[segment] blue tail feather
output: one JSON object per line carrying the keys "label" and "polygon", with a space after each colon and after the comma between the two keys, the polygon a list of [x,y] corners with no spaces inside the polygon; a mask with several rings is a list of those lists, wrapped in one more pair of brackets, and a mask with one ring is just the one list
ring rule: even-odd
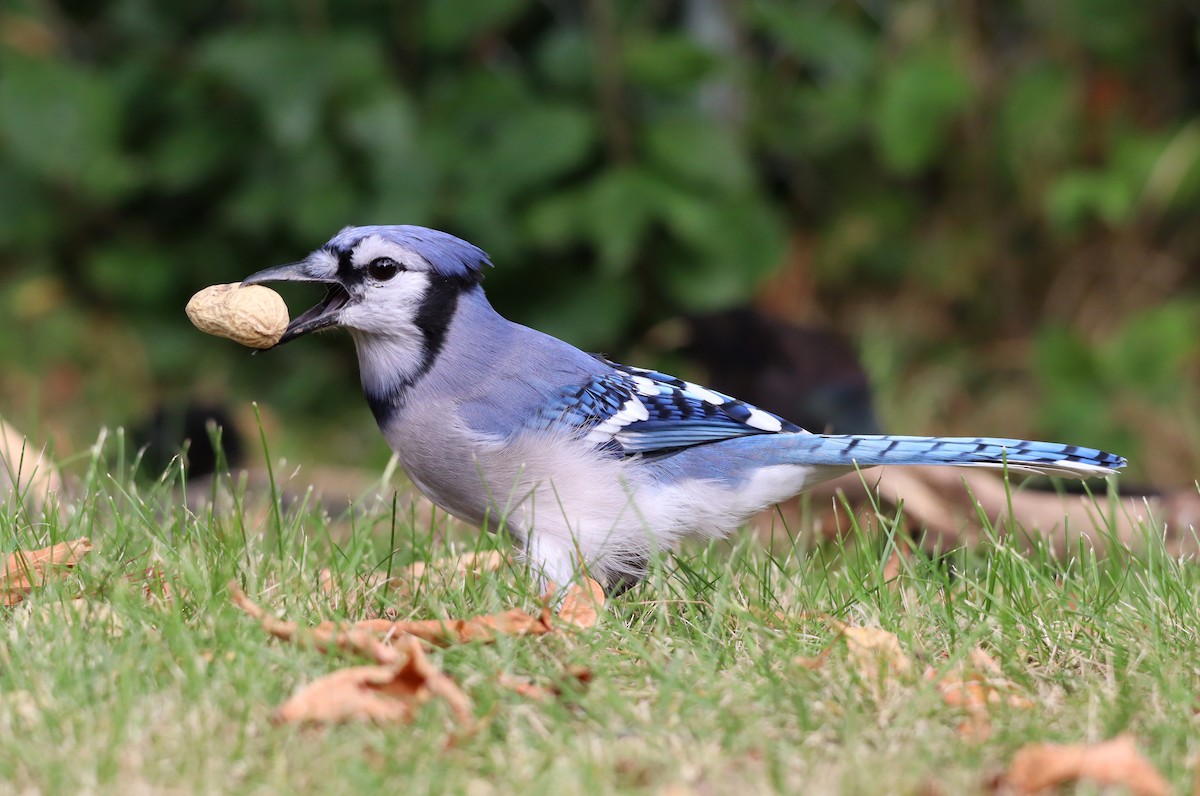
{"label": "blue tail feather", "polygon": [[1106,476],[1125,466],[1127,462],[1123,457],[1095,449],[1065,444],[989,437],[926,437],[883,435],[820,435],[796,434],[789,439],[789,462],[808,465],[870,466],[896,464],[913,465],[949,465],[1005,467],[1015,471],[1032,472],[1081,478]]}

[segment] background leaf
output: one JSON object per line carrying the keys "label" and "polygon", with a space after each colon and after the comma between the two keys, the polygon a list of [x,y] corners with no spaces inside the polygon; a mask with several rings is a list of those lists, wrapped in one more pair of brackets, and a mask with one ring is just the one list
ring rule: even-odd
{"label": "background leaf", "polygon": [[876,131],[881,158],[887,167],[902,175],[911,175],[929,166],[949,140],[951,125],[966,106],[971,96],[971,86],[957,61],[948,51],[932,47],[904,55],[897,63],[892,64],[882,83]]}

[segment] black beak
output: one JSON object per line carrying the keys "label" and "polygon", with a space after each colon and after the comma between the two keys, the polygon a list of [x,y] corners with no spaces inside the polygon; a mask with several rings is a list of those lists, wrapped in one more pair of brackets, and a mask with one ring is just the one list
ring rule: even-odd
{"label": "black beak", "polygon": [[283,281],[321,282],[336,282],[336,272],[314,265],[307,260],[302,260],[265,269],[255,273],[243,280],[243,284],[249,285]]}
{"label": "black beak", "polygon": [[305,334],[338,325],[341,310],[350,300],[349,294],[338,279],[335,271],[307,261],[299,261],[262,270],[242,280],[242,285],[250,285],[282,281],[322,283],[328,285],[325,297],[318,304],[291,320],[276,347]]}

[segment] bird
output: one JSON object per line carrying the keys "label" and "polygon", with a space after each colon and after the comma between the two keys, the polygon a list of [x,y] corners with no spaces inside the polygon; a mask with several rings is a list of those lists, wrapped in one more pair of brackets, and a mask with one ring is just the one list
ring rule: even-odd
{"label": "bird", "polygon": [[645,579],[653,558],[689,538],[709,540],[727,537],[756,513],[837,475],[879,465],[947,465],[985,467],[1084,479],[1109,476],[1127,464],[1123,457],[1083,446],[1005,438],[810,433],[782,417],[718,391],[654,370],[620,364],[503,317],[490,303],[481,285],[492,260],[482,249],[449,233],[414,225],[347,226],[302,260],[261,270],[243,279],[243,285],[283,282],[320,282],[327,290],[319,303],[292,319],[276,346],[310,333],[337,328],[347,329],[356,349],[362,391],[378,425],[413,485],[441,509],[483,530],[507,533],[541,587],[563,587],[590,577],[614,595]]}

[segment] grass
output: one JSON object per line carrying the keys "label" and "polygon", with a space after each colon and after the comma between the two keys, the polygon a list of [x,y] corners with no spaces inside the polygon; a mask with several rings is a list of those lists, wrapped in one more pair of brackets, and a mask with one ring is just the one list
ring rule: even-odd
{"label": "grass", "polygon": [[[897,577],[884,575],[894,537],[810,550],[789,542],[765,547],[747,536],[685,552],[656,568],[648,582],[612,602],[593,631],[435,650],[431,657],[471,695],[480,730],[461,738],[445,706],[430,702],[411,726],[353,725],[322,729],[271,725],[270,712],[299,686],[354,660],[275,641],[230,605],[227,584],[237,579],[252,597],[294,619],[359,618],[384,606],[404,618],[454,616],[538,605],[520,569],[424,586],[400,602],[362,587],[366,576],[468,549],[505,549],[505,542],[406,511],[407,499],[370,499],[341,517],[325,514],[291,481],[254,495],[225,480],[203,503],[185,497],[178,467],[153,484],[138,479],[120,436],[71,466],[80,486],[47,521],[36,520],[10,504],[0,516],[0,550],[30,549],[89,535],[96,548],[73,572],[3,614],[0,669],[0,790],[21,793],[356,793],[383,790],[417,793],[969,793],[982,791],[1027,741],[1100,741],[1126,731],[1179,791],[1188,788],[1200,743],[1198,724],[1200,569],[1164,555],[1151,527],[1139,552],[1056,560],[1042,547],[1020,555],[994,539],[988,550],[907,557]],[[835,643],[835,633],[819,614],[894,632],[918,668],[946,668],[978,645],[988,651],[1035,708],[995,708],[986,741],[961,735],[962,711],[948,705],[920,675],[887,685],[868,683],[837,646],[815,671],[797,663]],[[594,674],[589,687],[549,702],[533,702],[498,684],[500,672],[554,684],[579,664]],[[178,591],[174,601],[147,600],[140,575],[150,566],[164,572]],[[316,588],[322,567],[333,571],[336,600]]]}

